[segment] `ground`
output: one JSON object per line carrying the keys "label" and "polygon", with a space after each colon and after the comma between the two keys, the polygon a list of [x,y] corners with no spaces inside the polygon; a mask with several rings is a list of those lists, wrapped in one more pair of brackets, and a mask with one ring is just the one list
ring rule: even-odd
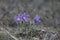
{"label": "ground", "polygon": [[[0,0],[0,40],[60,40],[60,0]],[[35,15],[39,15],[41,18],[41,23],[40,24],[31,26],[29,24],[25,29],[25,26],[22,27],[17,27],[17,24],[14,20],[14,16],[20,13],[21,14],[25,12],[28,13],[30,16],[30,18],[34,18]],[[20,28],[20,30],[18,29]]]}

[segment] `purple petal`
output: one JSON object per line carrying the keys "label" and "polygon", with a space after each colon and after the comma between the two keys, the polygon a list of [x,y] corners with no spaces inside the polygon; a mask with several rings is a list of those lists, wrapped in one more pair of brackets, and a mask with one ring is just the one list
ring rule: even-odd
{"label": "purple petal", "polygon": [[30,18],[28,17],[31,16],[25,13],[23,14],[22,15],[23,19],[25,22],[29,22]]}
{"label": "purple petal", "polygon": [[14,17],[15,22],[22,22],[23,20],[21,15],[19,13],[18,15]]}
{"label": "purple petal", "polygon": [[36,23],[40,23],[41,22],[40,17],[36,15],[34,18],[34,22]]}

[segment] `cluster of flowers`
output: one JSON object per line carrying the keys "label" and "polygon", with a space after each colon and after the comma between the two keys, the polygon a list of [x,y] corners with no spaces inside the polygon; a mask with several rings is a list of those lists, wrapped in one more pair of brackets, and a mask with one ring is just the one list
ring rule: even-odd
{"label": "cluster of flowers", "polygon": [[[22,21],[27,22],[29,22],[31,19],[29,14],[25,13],[24,13],[21,15],[19,14],[15,16],[14,17],[15,22],[16,22],[19,23],[17,22],[21,23]],[[36,23],[40,23],[41,21],[39,16],[37,14],[33,19],[34,22]]]}

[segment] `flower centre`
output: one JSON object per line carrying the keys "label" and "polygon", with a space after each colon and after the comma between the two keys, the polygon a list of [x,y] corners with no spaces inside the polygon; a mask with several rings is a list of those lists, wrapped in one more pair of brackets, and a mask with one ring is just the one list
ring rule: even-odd
{"label": "flower centre", "polygon": [[17,18],[17,20],[20,20],[20,18]]}
{"label": "flower centre", "polygon": [[22,17],[25,19],[26,19],[26,17]]}

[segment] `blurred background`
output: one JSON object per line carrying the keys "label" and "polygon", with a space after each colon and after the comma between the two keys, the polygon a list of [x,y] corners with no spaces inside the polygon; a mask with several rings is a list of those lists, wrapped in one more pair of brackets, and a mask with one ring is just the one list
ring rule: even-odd
{"label": "blurred background", "polygon": [[[0,40],[60,40],[60,0],[0,0]],[[24,32],[23,28],[24,30],[24,27],[20,29],[23,30],[23,31],[20,32],[22,33],[19,33],[19,31],[16,26],[18,25],[14,22],[14,16],[20,13],[21,14],[25,12],[28,13],[31,17],[32,18],[36,15],[38,14],[41,18],[41,23],[38,25],[33,26],[33,29],[35,29],[28,32],[27,30],[25,34]],[[31,37],[30,32],[32,32],[32,38],[29,37]]]}

